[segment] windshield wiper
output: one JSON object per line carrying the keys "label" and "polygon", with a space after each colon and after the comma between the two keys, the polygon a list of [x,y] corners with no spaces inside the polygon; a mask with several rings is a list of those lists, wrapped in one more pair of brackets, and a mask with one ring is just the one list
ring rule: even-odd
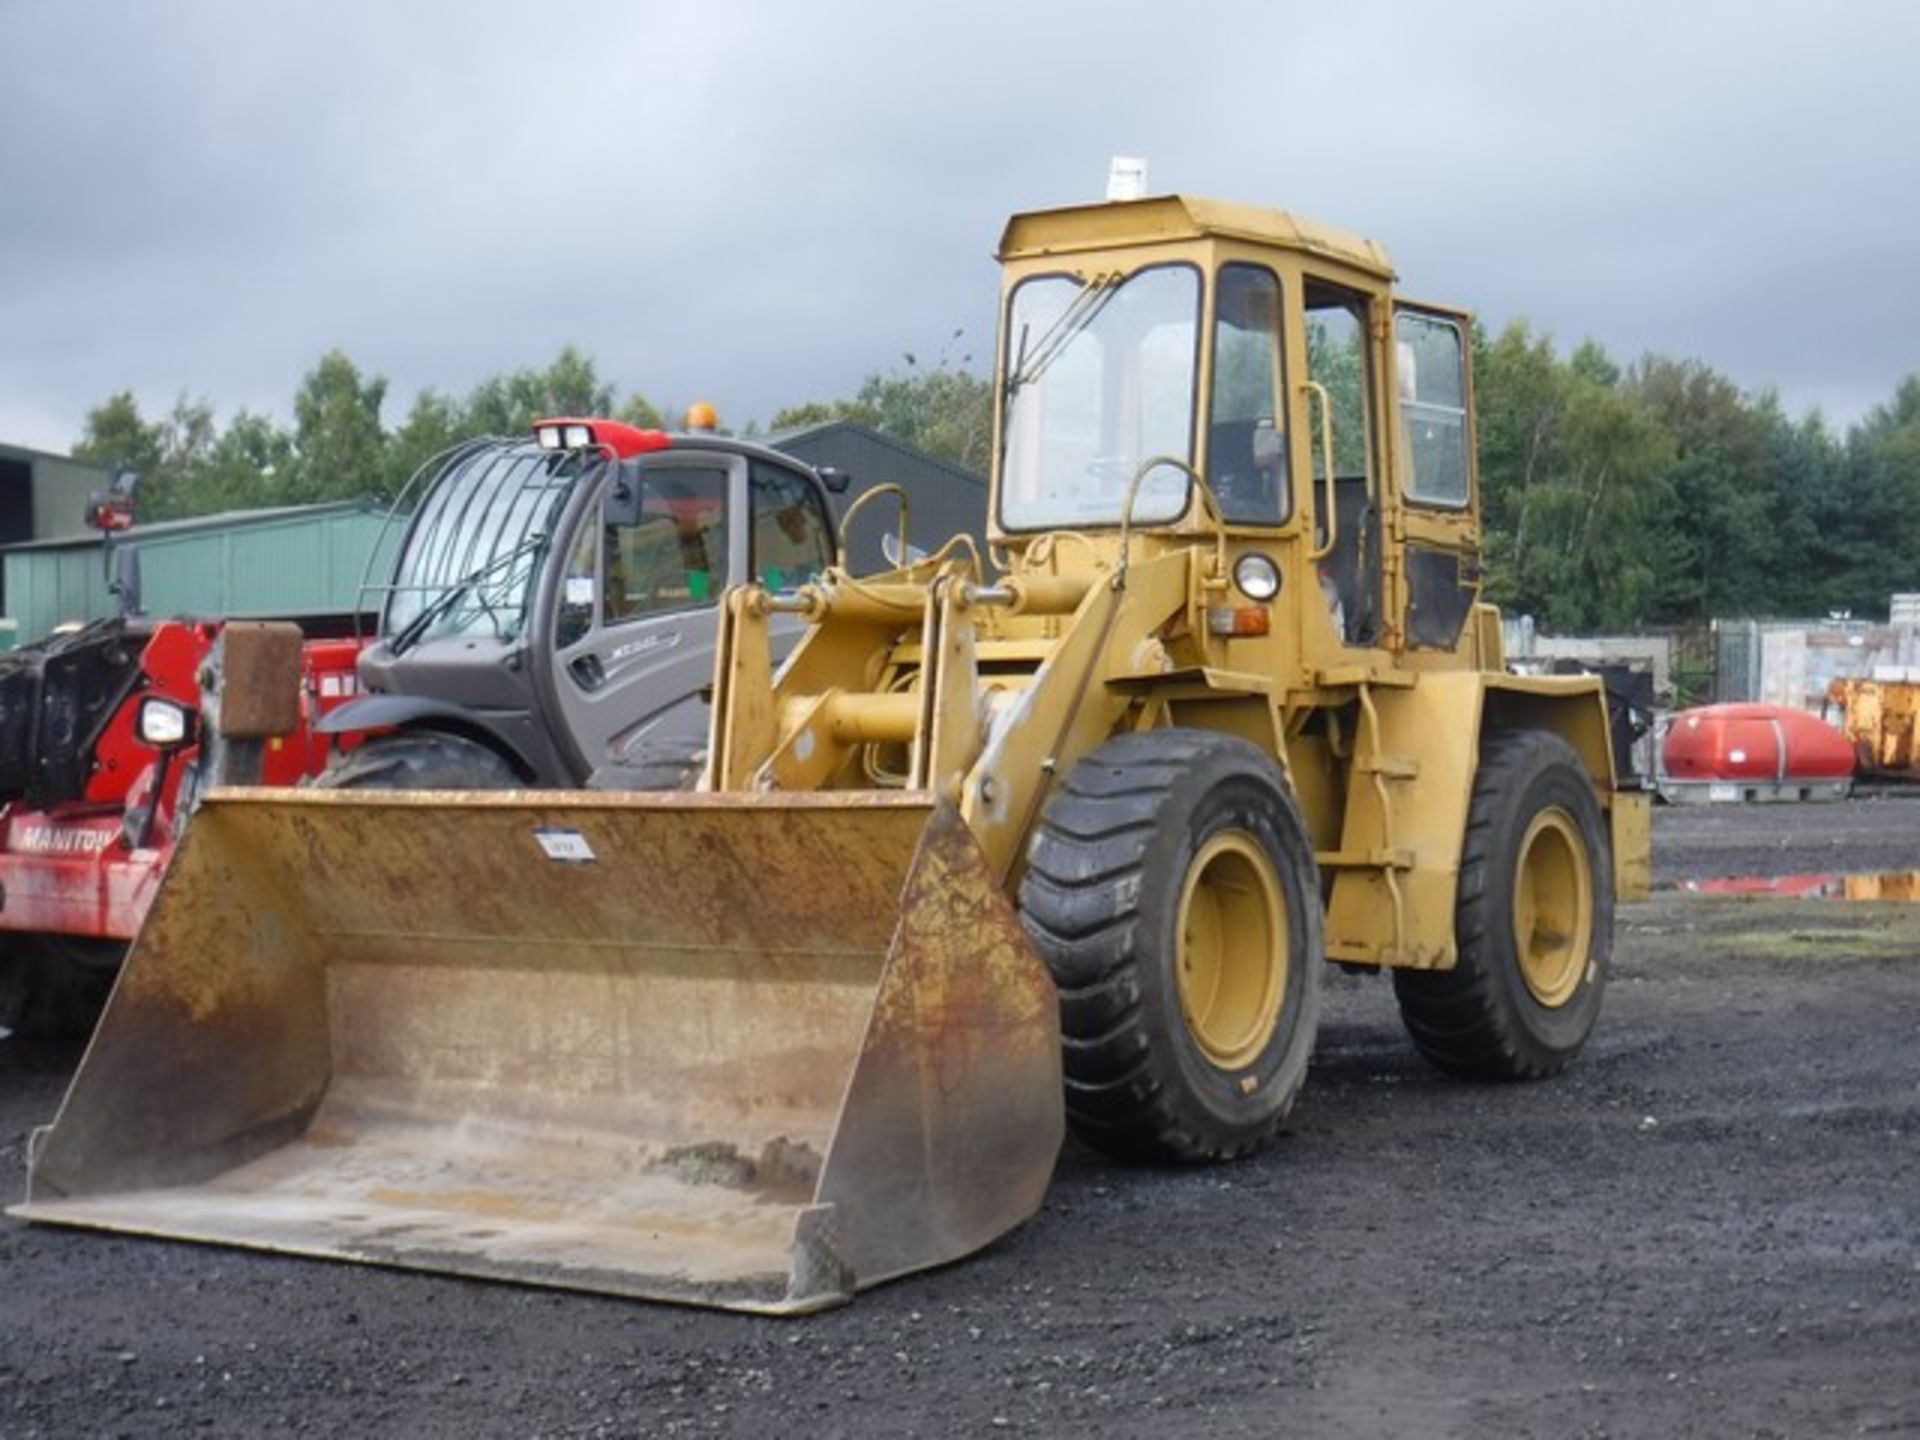
{"label": "windshield wiper", "polygon": [[1092,324],[1117,292],[1122,278],[1118,271],[1095,276],[1084,286],[1028,352],[1024,326],[1020,351],[1006,386],[1009,400],[1023,386],[1037,381],[1074,339]]}
{"label": "windshield wiper", "polygon": [[[427,605],[388,641],[390,653],[395,656],[404,654],[422,639],[434,623],[450,611],[457,603],[491,575],[539,549],[545,542],[544,534],[536,532],[513,549],[491,560],[448,588]],[[493,607],[482,595],[480,604],[493,617]]]}

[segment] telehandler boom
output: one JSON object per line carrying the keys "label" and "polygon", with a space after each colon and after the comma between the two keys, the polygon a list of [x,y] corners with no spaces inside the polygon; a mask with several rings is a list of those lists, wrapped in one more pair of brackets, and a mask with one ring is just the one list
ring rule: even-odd
{"label": "telehandler boom", "polygon": [[[1006,231],[990,554],[963,539],[876,578],[831,571],[791,591],[739,586],[724,597],[703,793],[683,795],[217,792],[192,826],[60,1116],[33,1144],[27,1217],[747,1309],[803,1311],[981,1247],[1039,1207],[1065,1126],[1125,1157],[1208,1162],[1257,1150],[1280,1126],[1307,1076],[1324,961],[1390,970],[1412,1042],[1442,1070],[1501,1080],[1546,1076],[1571,1061],[1595,1024],[1609,963],[1614,902],[1646,882],[1646,798],[1616,775],[1599,681],[1507,675],[1482,579],[1465,316],[1397,299],[1379,246],[1278,212],[1172,197],[1016,216]],[[794,616],[807,628],[776,674],[768,634]]]}

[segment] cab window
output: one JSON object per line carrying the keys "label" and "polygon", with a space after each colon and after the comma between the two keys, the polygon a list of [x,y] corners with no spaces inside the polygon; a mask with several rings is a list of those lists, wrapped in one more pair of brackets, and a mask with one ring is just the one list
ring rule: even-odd
{"label": "cab window", "polygon": [[727,581],[727,472],[724,468],[660,467],[645,471],[639,517],[633,524],[607,524],[602,527],[601,615],[604,623],[616,624],[656,614],[709,604]]}
{"label": "cab window", "polygon": [[1206,477],[1227,521],[1271,526],[1286,519],[1291,510],[1281,420],[1284,413],[1280,340],[1281,290],[1272,272],[1254,265],[1230,264],[1221,268],[1216,287],[1211,413],[1207,435]]}
{"label": "cab window", "polygon": [[1465,351],[1459,327],[1438,317],[1404,311],[1396,316],[1396,385],[1402,427],[1401,436],[1407,459],[1406,490],[1410,499],[1439,506],[1464,507],[1469,497],[1466,409]]}
{"label": "cab window", "polygon": [[751,564],[753,576],[770,591],[791,590],[815,578],[831,563],[834,551],[833,530],[817,491],[800,475],[757,460],[750,469],[752,521]]}

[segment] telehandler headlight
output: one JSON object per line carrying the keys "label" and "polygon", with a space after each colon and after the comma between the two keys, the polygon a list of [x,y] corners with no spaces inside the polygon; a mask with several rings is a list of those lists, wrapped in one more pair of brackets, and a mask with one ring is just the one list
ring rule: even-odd
{"label": "telehandler headlight", "polygon": [[136,714],[136,734],[142,745],[160,751],[178,749],[192,743],[194,712],[178,702],[159,696],[149,696],[142,699]]}
{"label": "telehandler headlight", "polygon": [[595,443],[595,437],[592,429],[589,425],[577,423],[564,424],[544,424],[536,427],[535,432],[537,442],[541,449],[551,451],[567,450],[587,448]]}
{"label": "telehandler headlight", "polygon": [[1264,554],[1248,553],[1240,557],[1233,567],[1233,574],[1236,585],[1248,598],[1261,602],[1271,601],[1277,594],[1281,586],[1281,576],[1275,563]]}

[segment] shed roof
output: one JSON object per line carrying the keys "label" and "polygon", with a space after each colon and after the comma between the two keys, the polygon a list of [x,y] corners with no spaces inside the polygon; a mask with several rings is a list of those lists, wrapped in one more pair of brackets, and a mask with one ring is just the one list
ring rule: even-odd
{"label": "shed roof", "polygon": [[93,461],[80,459],[64,454],[0,441],[0,458],[34,461],[54,461],[62,464],[99,470],[102,474],[111,474],[112,467]]}
{"label": "shed roof", "polygon": [[941,458],[853,421],[835,420],[778,431],[766,437],[765,442],[770,448],[785,451],[792,445],[844,435],[849,435],[891,451],[925,468],[946,473],[955,479],[984,490],[986,482],[983,477],[959,465]]}
{"label": "shed roof", "polygon": [[[385,508],[373,502],[353,500],[315,504],[241,509],[160,522],[137,524],[133,529],[116,533],[116,538],[128,542],[172,538],[195,534],[359,513],[375,513]],[[75,548],[101,544],[102,536],[98,531],[18,543],[0,548],[0,552],[10,553]]]}

